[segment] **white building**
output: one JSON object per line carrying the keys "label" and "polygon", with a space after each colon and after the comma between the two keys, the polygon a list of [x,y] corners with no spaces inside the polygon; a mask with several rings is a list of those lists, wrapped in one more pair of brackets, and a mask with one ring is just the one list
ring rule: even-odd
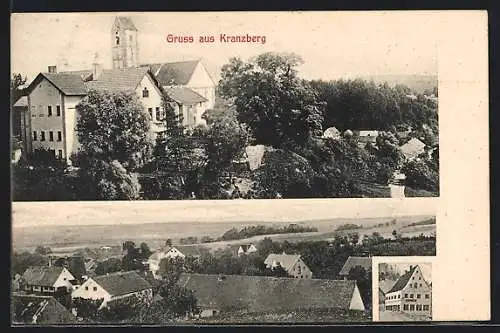
{"label": "white building", "polygon": [[48,73],[39,73],[27,88],[29,115],[23,125],[24,136],[26,140],[25,147],[27,155],[40,148],[53,153],[55,157],[70,163],[70,156],[78,151],[79,145],[76,131],[77,117],[76,105],[85,97],[90,89],[113,92],[135,92],[143,106],[150,116],[153,136],[165,130],[164,122],[165,112],[162,106],[162,96],[165,92],[173,100],[172,104],[177,113],[183,116],[185,126],[189,128],[206,123],[202,117],[205,111],[215,105],[215,83],[200,60],[168,63],[139,65],[139,55],[138,30],[129,18],[117,17],[111,31],[111,42],[113,69],[104,69],[96,60],[91,69],[86,70],[58,72],[56,66],[49,66]]}
{"label": "white building", "polygon": [[256,253],[257,251],[257,249],[254,244],[242,244],[244,245],[240,245],[237,251],[237,254],[238,256],[251,254],[252,253]]}
{"label": "white building", "polygon": [[153,297],[152,292],[152,286],[135,271],[130,271],[128,272],[118,272],[94,277],[90,277],[76,290],[74,290],[71,296],[73,299],[78,298],[97,300],[102,300],[101,308],[106,306],[111,302],[135,296],[145,302],[151,302]]}
{"label": "white building", "polygon": [[160,268],[160,263],[162,259],[177,259],[175,258],[184,259],[187,257],[200,258],[201,254],[199,250],[196,246],[178,246],[174,247],[169,247],[160,250],[154,253],[149,257],[147,262],[149,269],[153,275],[155,279],[161,278],[158,272]]}
{"label": "white building", "polygon": [[300,256],[301,255],[291,255],[283,253],[282,254],[278,254],[270,253],[264,262],[267,268],[274,268],[278,266],[282,267],[286,270],[288,274],[296,278],[312,279],[312,273],[308,266],[304,263]]}

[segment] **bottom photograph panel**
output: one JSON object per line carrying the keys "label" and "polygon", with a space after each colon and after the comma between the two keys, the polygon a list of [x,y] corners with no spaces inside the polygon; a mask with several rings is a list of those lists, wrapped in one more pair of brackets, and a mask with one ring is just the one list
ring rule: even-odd
{"label": "bottom photograph panel", "polygon": [[[388,206],[387,202],[354,204],[350,201],[283,201],[270,203],[262,202],[224,204],[201,202],[165,203],[56,203],[13,203],[13,231],[11,319],[13,325],[138,324],[156,325],[270,323],[337,323],[370,322],[374,319],[372,310],[380,311],[381,318],[421,318],[417,314],[430,316],[430,268],[423,263],[379,266],[377,281],[373,280],[374,258],[391,258],[379,256],[434,256],[436,252],[436,217],[429,205]],[[379,290],[382,303],[376,308],[372,290]],[[390,281],[395,283],[389,287],[381,287]],[[372,289],[375,281],[380,287]]]}
{"label": "bottom photograph panel", "polygon": [[429,321],[433,320],[432,291],[432,262],[425,258],[413,258],[409,260],[399,261],[389,261],[382,259],[378,261],[376,273],[376,288],[373,290],[378,290],[378,306],[374,306],[374,317],[375,321],[390,322],[421,321]]}

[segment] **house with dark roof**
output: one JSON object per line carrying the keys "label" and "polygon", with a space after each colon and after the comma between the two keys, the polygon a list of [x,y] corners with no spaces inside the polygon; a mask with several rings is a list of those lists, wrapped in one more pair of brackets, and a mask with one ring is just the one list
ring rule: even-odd
{"label": "house with dark roof", "polygon": [[426,144],[421,141],[417,138],[411,138],[407,143],[403,144],[400,148],[403,155],[407,160],[412,160],[416,158],[421,154],[425,152]]}
{"label": "house with dark roof", "polygon": [[276,254],[272,253],[268,255],[264,262],[267,268],[271,268],[272,269],[278,266],[280,266],[286,270],[289,275],[296,278],[305,279],[312,279],[312,272],[299,255],[295,254],[287,254],[284,252],[281,254]]}
{"label": "house with dark roof", "polygon": [[14,325],[46,325],[69,324],[73,324],[77,322],[76,317],[66,308],[53,297],[51,296],[29,295],[17,293],[13,293],[11,300],[11,323]]}
{"label": "house with dark roof", "polygon": [[212,316],[221,313],[268,313],[274,311],[296,311],[316,309],[338,309],[363,311],[366,309],[355,281],[344,281],[320,279],[305,279],[281,278],[262,276],[227,275],[182,274],[176,285],[192,290],[197,300],[197,304],[200,308],[202,317]]}
{"label": "house with dark roof", "polygon": [[350,272],[354,267],[359,266],[363,267],[366,271],[371,271],[372,263],[372,258],[370,257],[363,257],[349,256],[348,258],[341,269],[339,273],[340,278],[348,281],[348,277]]}
{"label": "house with dark roof", "polygon": [[74,290],[71,296],[72,299],[79,298],[97,300],[102,300],[101,308],[107,306],[109,302],[120,300],[136,296],[144,302],[146,303],[151,301],[153,297],[151,284],[142,277],[136,271],[131,271],[127,272],[117,272],[88,278],[78,289]]}
{"label": "house with dark roof", "polygon": [[62,289],[66,291],[71,292],[73,288],[71,281],[75,280],[75,277],[71,274],[69,270],[64,267],[50,266],[34,266],[28,268],[23,274],[22,278],[23,290],[27,292],[41,294],[53,294]]}
{"label": "house with dark roof", "polygon": [[410,267],[395,283],[390,290],[385,293],[385,311],[393,311],[404,312],[416,315],[430,315],[432,304],[432,292],[431,287],[425,279],[419,266],[415,265]]}

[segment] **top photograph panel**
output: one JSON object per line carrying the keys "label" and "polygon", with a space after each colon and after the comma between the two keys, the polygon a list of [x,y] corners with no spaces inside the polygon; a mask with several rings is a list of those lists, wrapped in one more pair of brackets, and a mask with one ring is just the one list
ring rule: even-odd
{"label": "top photograph panel", "polygon": [[315,198],[390,198],[439,196],[439,157],[437,37],[427,13],[409,16],[402,13],[330,13],[307,12],[261,13],[55,13],[12,14],[11,19],[11,152],[13,201],[244,199]]}

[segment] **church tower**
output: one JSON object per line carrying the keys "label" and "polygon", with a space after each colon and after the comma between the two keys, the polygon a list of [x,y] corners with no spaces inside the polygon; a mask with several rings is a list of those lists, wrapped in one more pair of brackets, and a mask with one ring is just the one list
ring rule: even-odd
{"label": "church tower", "polygon": [[113,69],[133,67],[137,67],[139,65],[138,58],[138,33],[137,29],[129,17],[116,17],[111,31],[112,59]]}

